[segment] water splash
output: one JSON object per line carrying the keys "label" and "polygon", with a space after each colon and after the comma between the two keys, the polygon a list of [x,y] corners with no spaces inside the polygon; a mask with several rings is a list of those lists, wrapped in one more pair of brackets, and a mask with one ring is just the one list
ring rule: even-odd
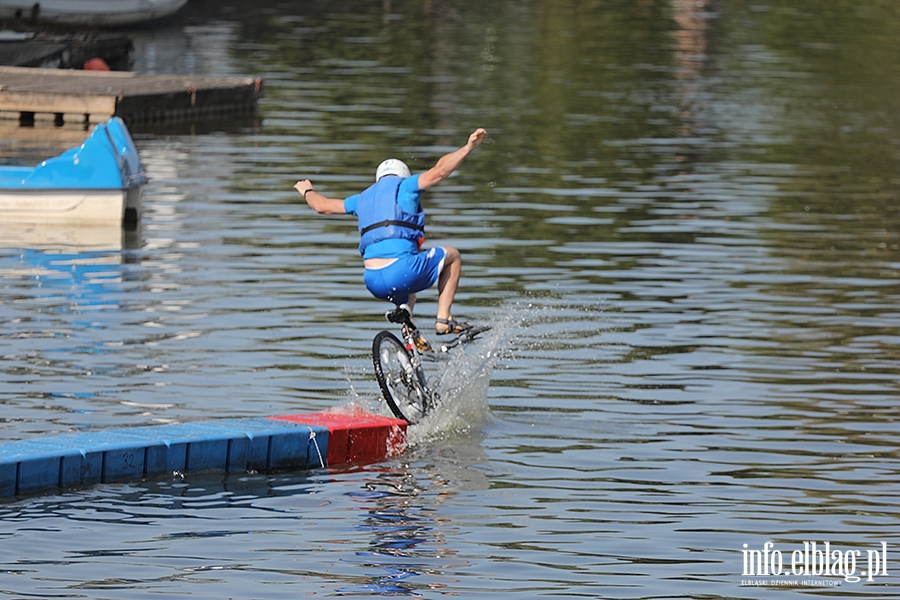
{"label": "water splash", "polygon": [[[516,348],[528,348],[534,344],[542,344],[541,324],[554,321],[561,309],[551,301],[534,300],[508,303],[495,309],[488,317],[478,320],[493,327],[468,345],[453,348],[437,362],[429,362],[425,364],[429,385],[438,392],[441,399],[438,405],[420,421],[407,429],[407,444],[413,446],[466,434],[488,422],[491,417],[488,396],[493,370],[498,361],[514,360]],[[348,383],[348,402],[332,410],[343,412],[366,412],[388,416],[393,416],[374,383],[374,371],[367,365],[364,369],[355,363],[344,368]],[[583,306],[573,309],[585,310]]]}

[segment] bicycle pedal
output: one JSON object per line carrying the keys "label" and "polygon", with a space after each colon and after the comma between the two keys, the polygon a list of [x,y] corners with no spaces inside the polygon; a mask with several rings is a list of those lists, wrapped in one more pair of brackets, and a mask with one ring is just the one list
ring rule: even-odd
{"label": "bicycle pedal", "polygon": [[474,340],[476,336],[487,331],[491,329],[491,326],[477,326],[470,329],[465,332],[460,336],[464,342]]}

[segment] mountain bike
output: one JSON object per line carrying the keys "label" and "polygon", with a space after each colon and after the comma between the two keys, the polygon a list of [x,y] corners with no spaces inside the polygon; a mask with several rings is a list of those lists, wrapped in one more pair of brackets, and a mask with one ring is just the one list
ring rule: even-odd
{"label": "mountain bike", "polygon": [[490,329],[490,326],[472,327],[434,348],[419,334],[406,305],[401,305],[385,314],[387,321],[401,325],[402,341],[389,331],[380,331],[373,340],[372,354],[375,373],[384,398],[394,415],[410,424],[418,422],[440,403],[440,396],[437,390],[438,384],[430,384],[423,368],[425,362],[435,362],[447,358],[449,350],[473,340],[480,334]]}

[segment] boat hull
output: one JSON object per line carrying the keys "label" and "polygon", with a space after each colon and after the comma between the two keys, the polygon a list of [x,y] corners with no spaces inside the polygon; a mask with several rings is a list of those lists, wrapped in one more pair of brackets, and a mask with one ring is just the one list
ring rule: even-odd
{"label": "boat hull", "polygon": [[141,205],[142,187],[138,186],[127,190],[104,189],[92,190],[16,190],[0,189],[0,222],[37,223],[63,223],[73,225],[88,225],[105,222],[120,222],[125,225],[136,222],[140,214]]}
{"label": "boat hull", "polygon": [[[79,254],[112,251],[121,251],[129,243],[133,247],[140,242],[140,227],[128,232],[116,223],[95,223],[72,226],[66,223],[48,222],[43,223],[31,221],[26,223],[12,222],[4,222],[0,228],[0,249],[14,248],[19,249],[27,248],[53,253],[72,253]],[[0,277],[12,274],[19,276],[30,273],[28,265],[22,265],[22,268],[0,269]]]}
{"label": "boat hull", "polygon": [[165,19],[173,15],[186,4],[188,0],[40,0],[0,0],[0,19],[70,26],[109,27],[132,26]]}

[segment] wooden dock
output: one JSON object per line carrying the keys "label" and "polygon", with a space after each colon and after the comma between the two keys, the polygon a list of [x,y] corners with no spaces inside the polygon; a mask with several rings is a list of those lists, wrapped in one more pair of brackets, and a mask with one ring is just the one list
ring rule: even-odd
{"label": "wooden dock", "polygon": [[17,120],[23,125],[84,126],[104,121],[112,116],[119,116],[130,126],[138,124],[160,124],[253,113],[263,92],[263,81],[253,77],[227,78],[195,76],[152,75],[115,71],[94,71],[8,67],[0,67],[0,119]]}

